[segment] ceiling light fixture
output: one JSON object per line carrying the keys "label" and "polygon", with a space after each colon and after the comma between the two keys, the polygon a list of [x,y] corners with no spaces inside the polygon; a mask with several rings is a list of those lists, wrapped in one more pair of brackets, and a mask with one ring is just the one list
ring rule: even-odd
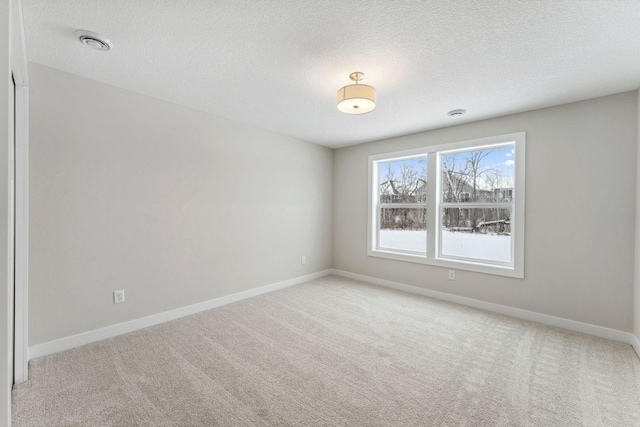
{"label": "ceiling light fixture", "polygon": [[109,51],[113,46],[111,42],[103,36],[99,34],[90,31],[84,30],[79,30],[74,33],[79,39],[81,43],[100,51]]}
{"label": "ceiling light fixture", "polygon": [[461,116],[465,114],[466,112],[466,110],[462,109],[456,109],[448,112],[447,114],[449,117],[453,117],[456,118]]}
{"label": "ceiling light fixture", "polygon": [[341,112],[349,114],[365,114],[375,109],[376,105],[376,91],[374,87],[368,85],[358,84],[364,77],[364,73],[360,72],[354,72],[350,74],[349,78],[357,83],[340,88],[337,94],[337,107]]}

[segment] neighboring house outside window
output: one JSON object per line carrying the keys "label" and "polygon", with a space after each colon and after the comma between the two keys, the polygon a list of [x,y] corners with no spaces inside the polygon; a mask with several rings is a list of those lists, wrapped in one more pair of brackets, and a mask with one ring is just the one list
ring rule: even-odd
{"label": "neighboring house outside window", "polygon": [[370,178],[369,255],[467,270],[524,278],[524,201],[525,133],[513,134],[454,143],[374,156],[369,159]]}

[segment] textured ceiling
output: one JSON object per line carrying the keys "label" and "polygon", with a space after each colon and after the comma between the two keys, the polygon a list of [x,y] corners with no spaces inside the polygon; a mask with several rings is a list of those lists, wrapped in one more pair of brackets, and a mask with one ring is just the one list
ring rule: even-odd
{"label": "textured ceiling", "polygon": [[[480,1],[272,0],[209,0],[22,0],[28,60],[92,79],[330,147],[338,147],[636,89],[640,86],[640,0],[544,1],[527,0]],[[350,82],[348,75],[355,70],[366,73],[365,83],[377,87],[378,106],[372,113],[358,116],[345,115],[336,109],[336,91]],[[115,44],[110,52],[95,51],[81,44],[73,34],[78,28],[102,33]],[[459,107],[469,111],[463,118],[451,119],[445,113]]]}

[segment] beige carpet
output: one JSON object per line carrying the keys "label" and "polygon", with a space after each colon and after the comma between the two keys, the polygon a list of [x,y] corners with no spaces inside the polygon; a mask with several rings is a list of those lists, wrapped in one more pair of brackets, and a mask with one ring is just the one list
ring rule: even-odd
{"label": "beige carpet", "polygon": [[592,426],[640,426],[640,360],[629,345],[583,335],[335,277],[328,277],[83,347],[33,360],[30,364],[30,380],[13,391],[13,420],[15,425],[46,425],[271,426]]}

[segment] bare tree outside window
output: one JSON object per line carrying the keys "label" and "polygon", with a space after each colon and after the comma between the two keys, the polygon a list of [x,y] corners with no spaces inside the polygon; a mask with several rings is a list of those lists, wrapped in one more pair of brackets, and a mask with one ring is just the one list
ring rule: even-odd
{"label": "bare tree outside window", "polygon": [[380,190],[378,211],[379,225],[379,246],[383,248],[398,249],[422,253],[426,252],[426,227],[427,165],[426,156],[379,163]]}
{"label": "bare tree outside window", "polygon": [[[441,216],[442,235],[441,254],[463,258],[482,258],[474,248],[476,245],[471,242],[462,242],[466,239],[478,239],[470,235],[487,236],[484,240],[503,238],[504,244],[498,254],[484,254],[494,261],[509,262],[511,258],[510,241],[514,177],[513,161],[514,151],[512,146],[500,147],[441,154],[442,181]],[[463,237],[470,234],[468,238]]]}

